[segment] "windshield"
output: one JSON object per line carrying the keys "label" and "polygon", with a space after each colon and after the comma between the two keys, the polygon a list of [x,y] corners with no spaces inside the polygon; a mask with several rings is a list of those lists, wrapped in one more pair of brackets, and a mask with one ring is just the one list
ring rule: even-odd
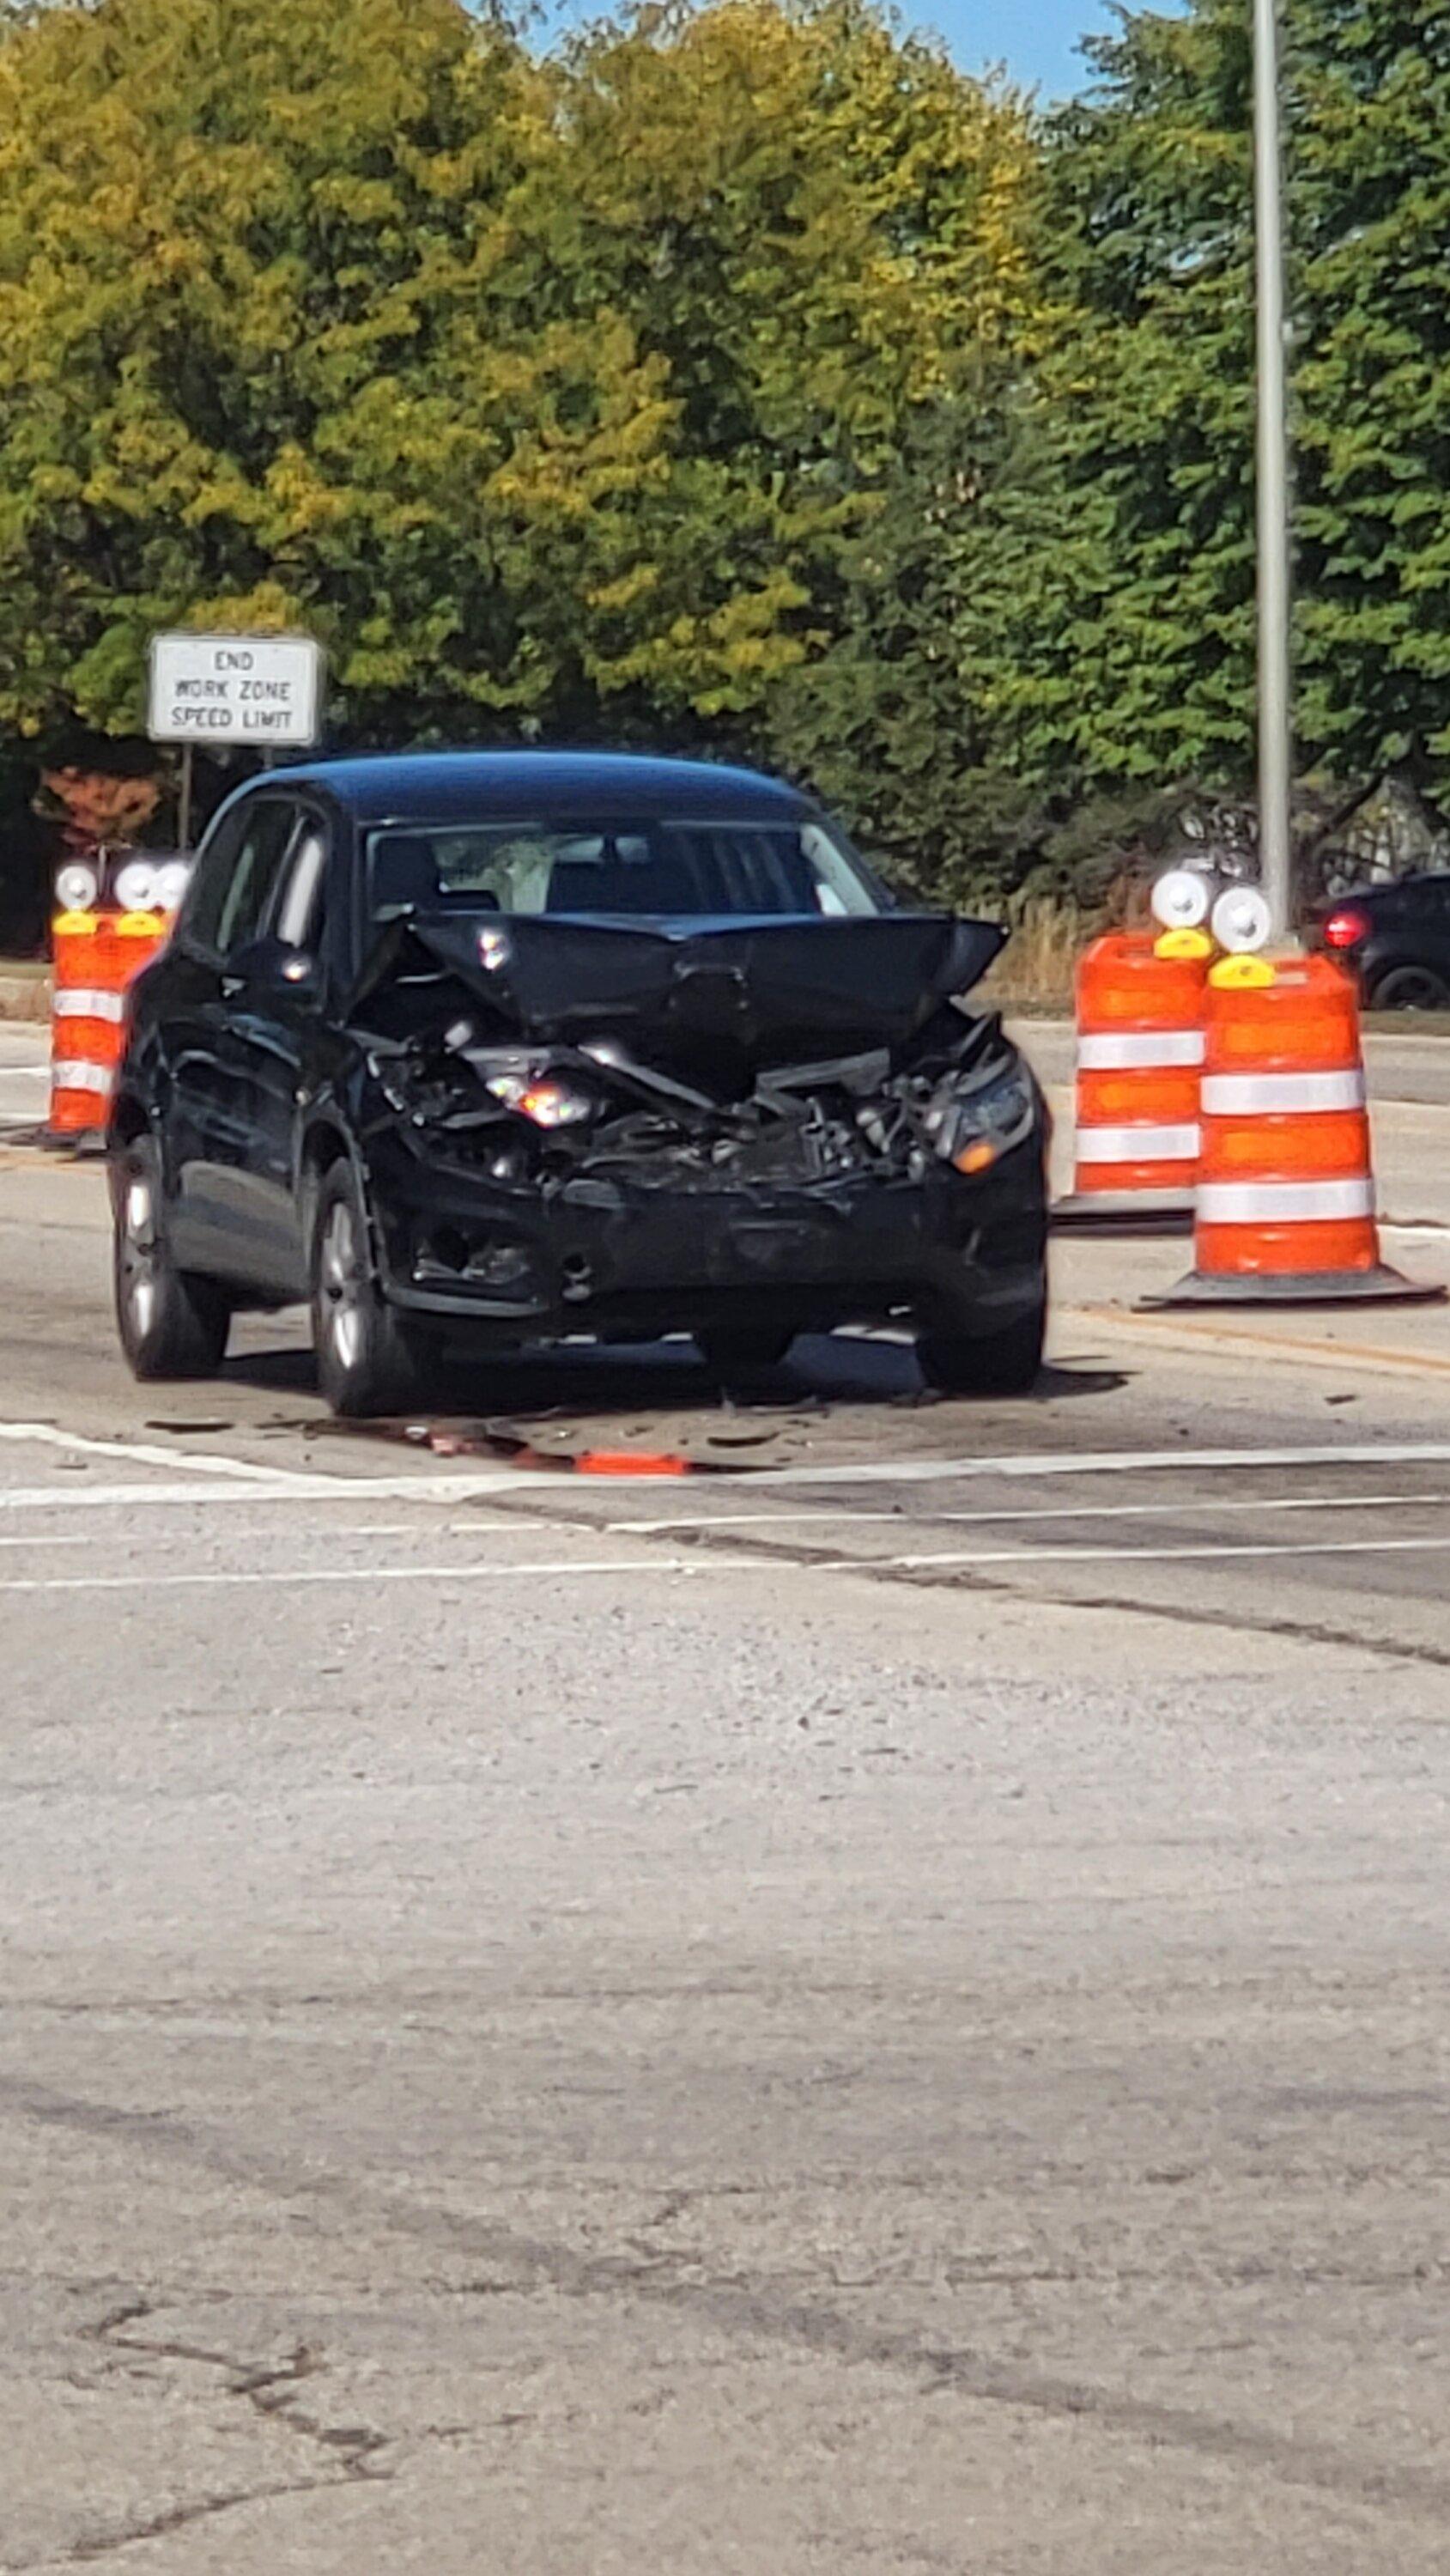
{"label": "windshield", "polygon": [[404,906],[596,917],[846,916],[878,914],[883,901],[845,847],[820,820],[795,823],[654,821],[603,826],[513,821],[381,828],[370,835],[370,899],[374,919]]}

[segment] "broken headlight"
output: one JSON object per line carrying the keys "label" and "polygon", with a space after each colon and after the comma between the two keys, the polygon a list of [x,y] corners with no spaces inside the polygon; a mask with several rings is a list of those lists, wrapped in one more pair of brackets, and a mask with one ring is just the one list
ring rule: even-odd
{"label": "broken headlight", "polygon": [[530,1119],[538,1127],[549,1130],[586,1123],[598,1113],[599,1099],[579,1086],[552,1077],[536,1077],[523,1072],[505,1071],[487,1077],[485,1088],[506,1107]]}
{"label": "broken headlight", "polygon": [[1003,1154],[1023,1141],[1032,1128],[1037,1114],[1037,1091],[1031,1076],[1022,1060],[1016,1058],[996,1070],[964,1094],[957,1092],[945,1105],[936,1137],[936,1151],[967,1176],[987,1171]]}

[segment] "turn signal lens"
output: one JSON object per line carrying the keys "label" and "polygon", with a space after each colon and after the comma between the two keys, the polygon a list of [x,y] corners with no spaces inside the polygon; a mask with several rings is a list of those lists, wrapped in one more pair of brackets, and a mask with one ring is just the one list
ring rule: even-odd
{"label": "turn signal lens", "polygon": [[975,1175],[989,1168],[998,1157],[998,1147],[985,1138],[978,1138],[969,1143],[953,1157],[954,1167],[965,1175]]}
{"label": "turn signal lens", "polygon": [[1362,942],[1368,936],[1370,924],[1367,916],[1354,908],[1341,908],[1329,915],[1322,926],[1322,936],[1326,945],[1336,950],[1346,950]]}

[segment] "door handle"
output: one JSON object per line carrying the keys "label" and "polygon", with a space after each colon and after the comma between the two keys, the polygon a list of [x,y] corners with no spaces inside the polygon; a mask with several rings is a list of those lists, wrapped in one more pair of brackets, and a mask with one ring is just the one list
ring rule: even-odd
{"label": "door handle", "polygon": [[223,972],[219,979],[221,995],[225,998],[235,998],[247,989],[248,979],[244,974]]}

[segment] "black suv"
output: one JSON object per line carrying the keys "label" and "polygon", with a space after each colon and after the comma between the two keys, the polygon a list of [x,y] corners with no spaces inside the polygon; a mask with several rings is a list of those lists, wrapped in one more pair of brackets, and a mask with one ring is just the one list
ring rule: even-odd
{"label": "black suv", "polygon": [[1414,874],[1391,883],[1353,890],[1326,907],[1317,924],[1318,939],[1357,976],[1366,1006],[1372,1009],[1450,1010],[1450,872]]}
{"label": "black suv", "polygon": [[910,1316],[928,1373],[952,1389],[1023,1390],[1039,1367],[1045,1308],[1045,1111],[1036,1084],[995,1018],[960,999],[1003,944],[997,927],[899,909],[817,807],[779,782],[741,769],[633,758],[516,752],[325,761],[256,779],[226,803],[208,831],[172,941],[136,981],[110,1132],[119,1335],[138,1377],[203,1375],[220,1365],[233,1311],[311,1299],[321,1388],[339,1413],[389,1412],[415,1404],[444,1343],[483,1349],[574,1336],[627,1339],[690,1331],[716,1370],[775,1362],[800,1330]]}

